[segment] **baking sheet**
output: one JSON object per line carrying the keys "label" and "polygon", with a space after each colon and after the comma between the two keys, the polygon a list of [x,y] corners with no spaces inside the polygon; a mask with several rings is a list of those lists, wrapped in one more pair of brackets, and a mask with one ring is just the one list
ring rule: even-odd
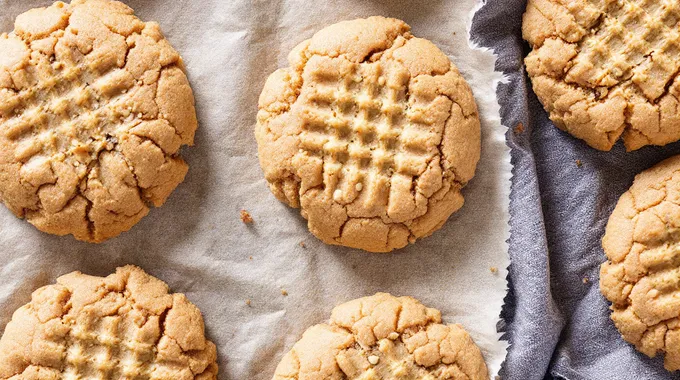
{"label": "baking sheet", "polygon": [[[496,374],[506,354],[507,343],[499,340],[496,325],[506,291],[509,181],[512,173],[494,89],[503,76],[493,70],[495,60],[491,52],[469,48],[467,32],[473,12],[480,6],[478,0],[438,1],[335,1],[312,3],[305,1],[264,1],[188,0],[166,1],[132,0],[127,2],[143,20],[158,20],[167,37],[184,58],[195,94],[200,125],[194,147],[183,151],[192,169],[164,207],[153,211],[130,232],[99,246],[41,233],[0,207],[0,328],[4,328],[14,310],[29,301],[32,290],[53,282],[57,276],[75,270],[105,276],[123,264],[135,264],[167,282],[175,292],[184,292],[204,313],[208,337],[218,345],[220,379],[270,379],[279,360],[309,326],[327,320],[334,305],[380,291],[414,296],[428,306],[440,309],[446,322],[462,323],[481,347],[492,374]],[[483,152],[476,177],[464,191],[466,205],[436,234],[394,254],[370,254],[340,247],[325,246],[310,235],[298,210],[289,209],[270,194],[258,164],[253,133],[259,93],[268,74],[287,64],[286,55],[296,44],[332,22],[379,14],[404,19],[419,37],[428,38],[449,54],[473,88],[482,117]],[[48,5],[50,1],[0,0],[0,30],[11,31],[15,16],[32,7]],[[249,227],[238,218],[241,209],[249,210],[256,222]]]}

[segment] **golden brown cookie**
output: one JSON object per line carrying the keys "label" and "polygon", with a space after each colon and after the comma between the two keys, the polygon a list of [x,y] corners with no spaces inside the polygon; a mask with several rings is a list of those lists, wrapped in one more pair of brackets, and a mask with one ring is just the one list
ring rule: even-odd
{"label": "golden brown cookie", "polygon": [[134,266],[125,266],[106,278],[89,276],[76,272],[60,277],[55,285],[46,286],[33,293],[31,302],[15,312],[0,341],[0,379],[37,379],[52,380],[93,379],[204,380],[217,379],[216,346],[205,338],[203,319],[199,310],[182,294],[169,294],[167,285]]}
{"label": "golden brown cookie", "polygon": [[665,353],[665,365],[668,370],[673,371],[680,369],[680,156],[675,156],[638,175],[629,191],[623,194],[609,220],[603,240],[603,247],[608,259],[601,267],[600,283],[601,291],[612,304],[612,319],[626,341],[635,345],[638,350],[651,357],[659,353]]}
{"label": "golden brown cookie", "polygon": [[328,324],[321,324],[309,328],[277,367],[273,380],[338,379],[360,380],[405,379],[438,380],[442,379],[465,380],[487,380],[489,376],[481,352],[469,335],[460,325],[441,325],[441,314],[438,310],[427,308],[411,297],[396,297],[382,292],[376,295],[348,302],[335,308]]}
{"label": "golden brown cookie", "polygon": [[140,21],[129,7],[119,2],[106,0],[75,0],[70,4],[58,2],[47,8],[33,9],[17,17],[14,32],[0,35],[0,198],[15,215],[26,219],[42,231],[59,235],[73,234],[79,241],[100,242],[128,230],[149,212],[149,205],[161,206],[176,186],[184,180],[188,167],[179,155],[181,145],[192,144],[197,126],[193,95],[179,55],[164,38],[157,23]]}
{"label": "golden brown cookie", "polygon": [[680,114],[678,110],[680,94],[680,80],[677,75],[680,68],[680,4],[675,0],[655,0],[587,1],[529,0],[523,22],[523,35],[533,48],[525,62],[534,89],[556,126],[583,140],[598,150],[610,150],[621,136],[627,149],[635,150],[647,145],[664,145],[680,139]]}
{"label": "golden brown cookie", "polygon": [[453,212],[464,205],[461,190],[474,175],[480,155],[480,123],[475,102],[470,88],[448,57],[429,41],[413,37],[407,24],[399,20],[379,17],[337,23],[327,27],[296,47],[289,56],[290,67],[278,70],[269,77],[260,98],[256,134],[261,165],[271,189],[278,199],[292,207],[301,208],[312,233],[325,242],[377,252],[387,252],[404,246],[439,229]]}

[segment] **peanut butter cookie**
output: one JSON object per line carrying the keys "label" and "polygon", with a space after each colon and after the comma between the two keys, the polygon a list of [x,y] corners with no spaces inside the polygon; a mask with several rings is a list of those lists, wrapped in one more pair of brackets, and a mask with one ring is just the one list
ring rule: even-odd
{"label": "peanut butter cookie", "polygon": [[651,357],[659,353],[665,353],[665,365],[668,370],[673,371],[680,369],[680,156],[675,156],[638,175],[629,191],[623,194],[609,220],[603,240],[603,248],[609,260],[601,266],[600,285],[602,293],[613,303],[611,317],[626,341],[635,345],[639,351]]}
{"label": "peanut butter cookie", "polygon": [[523,34],[534,50],[526,57],[526,65],[534,90],[556,126],[600,150],[610,150],[621,136],[628,151],[648,145],[663,145],[680,140],[680,113],[678,109],[680,100],[680,3],[674,0],[569,1],[547,0],[529,0],[523,22]]}
{"label": "peanut butter cookie", "polygon": [[486,365],[479,349],[465,330],[459,325],[441,325],[441,316],[438,310],[427,308],[415,299],[408,297],[395,297],[388,294],[380,293],[370,297],[362,298],[340,305],[334,309],[329,323],[312,326],[286,355],[278,366],[273,380],[334,379],[372,380],[389,379],[405,379],[438,380],[442,379],[469,380],[485,380],[489,378]]}
{"label": "peanut butter cookie", "polygon": [[169,294],[167,285],[136,267],[128,266],[119,269],[113,274],[105,278],[89,276],[76,272],[60,277],[55,285],[46,286],[34,292],[30,303],[16,311],[0,342],[0,379],[151,379],[162,380],[217,379],[216,346],[205,339],[203,321],[200,311],[182,294]]}
{"label": "peanut butter cookie", "polygon": [[271,189],[278,199],[292,207],[301,208],[311,232],[326,243],[357,248],[375,252],[387,252],[404,246],[439,229],[453,212],[464,205],[461,190],[473,177],[480,154],[480,124],[476,105],[470,88],[447,56],[429,41],[413,37],[403,21],[378,17],[337,23],[327,27],[296,47],[289,56],[290,67],[276,71],[267,80],[260,98],[256,134],[261,165]]}
{"label": "peanut butter cookie", "polygon": [[129,7],[117,1],[101,0],[75,0],[70,4],[58,2],[47,8],[33,9],[17,17],[14,32],[0,35],[0,198],[10,210],[45,232],[60,235],[70,234],[83,241],[100,242],[128,230],[149,212],[149,205],[161,206],[178,184],[184,180],[188,167],[179,156],[180,146],[193,143],[197,123],[192,91],[183,70],[181,58],[162,35],[158,24],[141,22]]}

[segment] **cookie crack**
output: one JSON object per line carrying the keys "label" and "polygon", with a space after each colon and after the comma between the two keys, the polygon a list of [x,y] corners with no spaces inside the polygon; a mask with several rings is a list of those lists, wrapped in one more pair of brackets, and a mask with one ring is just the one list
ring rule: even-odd
{"label": "cookie crack", "polygon": [[[556,23],[551,15],[546,14],[543,10],[534,4],[530,2],[530,6],[532,6],[536,11],[540,13],[542,17],[549,21],[553,25],[554,33],[549,34],[549,37],[556,38],[560,39],[566,43],[573,43],[566,40],[563,35],[559,34]],[[549,0],[550,3],[563,9],[568,13],[571,19],[573,25],[577,25],[581,32],[587,32],[587,28],[578,23],[575,18],[573,14],[565,7],[561,4],[552,0]],[[589,28],[594,33],[599,32],[601,25],[603,21],[604,14],[605,13],[601,12],[600,17],[593,26]],[[536,45],[532,44],[532,49],[540,49],[548,38],[544,38],[542,42]],[[578,42],[580,42],[584,39],[585,35],[584,34]]]}
{"label": "cookie crack", "polygon": [[[152,206],[149,199],[144,195],[146,188],[144,188],[140,185],[140,181],[137,174],[135,169],[136,167],[129,159],[121,150],[116,150],[116,152],[125,162],[128,167],[129,171],[132,175],[135,182],[134,186],[137,192],[137,195],[141,201],[145,204],[146,207],[151,208]],[[130,185],[129,188],[133,188]],[[131,216],[130,214],[126,216]]]}
{"label": "cookie crack", "polygon": [[[676,70],[672,75],[667,81],[664,87],[664,90],[660,96],[654,100],[652,104],[656,105],[667,96],[671,93],[670,92],[671,88],[676,81],[680,75],[680,64],[677,64],[678,68]],[[660,116],[660,111],[659,113],[659,118]]]}
{"label": "cookie crack", "polygon": [[[453,109],[454,104],[461,109],[465,122],[472,118],[478,117],[477,111],[469,115],[465,115],[465,109],[448,94],[440,93],[439,95],[445,97],[451,101],[451,106],[449,109],[449,114],[447,118],[444,123],[444,130],[445,132],[450,119],[454,116]],[[448,160],[447,156],[443,152],[444,137],[444,133],[442,133],[442,141],[436,146],[439,152],[439,156],[443,159],[440,160],[440,165],[443,173],[450,171],[453,175],[453,179],[457,182],[462,183],[462,181],[456,180],[461,177],[456,173],[456,169],[453,164],[449,166],[451,167],[447,170],[444,165]]]}
{"label": "cookie crack", "polygon": [[163,120],[167,122],[173,128],[175,135],[180,137],[181,141],[181,146],[187,145],[185,142],[184,134],[178,129],[176,125],[160,112],[160,109],[158,101],[158,85],[163,72],[169,69],[180,68],[175,64],[177,63],[173,63],[162,67],[159,71],[159,79],[153,87],[154,92],[153,97],[155,106],[159,110],[156,120]]}
{"label": "cookie crack", "polygon": [[[33,208],[27,207],[23,207],[20,216],[25,217],[28,212],[38,211],[43,209],[41,201],[39,195],[42,190],[49,186],[56,185],[57,181],[55,180],[39,185],[36,189],[35,193],[36,201]],[[26,184],[25,180],[21,179],[19,180],[20,185],[24,185]]]}
{"label": "cookie crack", "polygon": [[372,50],[362,59],[360,63],[368,63],[373,62],[373,58],[378,56],[378,60],[382,54],[386,51],[391,50],[397,40],[401,37],[408,41],[414,37],[407,31],[403,31],[398,34],[390,41],[386,47],[382,47],[376,48]]}
{"label": "cookie crack", "polygon": [[84,215],[88,233],[90,239],[95,239],[96,234],[96,230],[95,223],[91,215],[92,210],[94,205],[92,200],[91,200],[81,192],[83,191],[79,190],[80,195],[85,199],[86,203],[85,213]]}

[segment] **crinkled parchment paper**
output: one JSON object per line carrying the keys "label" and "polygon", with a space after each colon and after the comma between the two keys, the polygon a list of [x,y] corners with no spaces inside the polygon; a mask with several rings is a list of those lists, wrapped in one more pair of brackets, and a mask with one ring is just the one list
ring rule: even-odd
{"label": "crinkled parchment paper", "polygon": [[[0,329],[9,321],[12,311],[29,301],[31,291],[74,269],[90,274],[107,275],[120,265],[134,263],[167,282],[175,292],[184,292],[203,312],[209,337],[218,345],[221,379],[270,379],[277,363],[307,327],[326,320],[335,304],[381,291],[414,296],[428,306],[440,309],[446,322],[462,323],[482,348],[492,373],[496,374],[505,356],[508,343],[500,341],[496,328],[506,288],[509,183],[512,174],[494,90],[502,75],[494,71],[494,56],[488,52],[469,48],[467,31],[478,0],[436,1],[278,1],[180,0],[172,1],[132,0],[128,2],[144,20],[158,20],[168,38],[184,58],[196,98],[200,124],[195,147],[183,151],[192,169],[164,207],[153,211],[130,232],[99,246],[41,233],[0,206]],[[394,254],[370,254],[340,247],[327,247],[309,234],[299,211],[286,208],[270,194],[258,164],[253,133],[259,93],[269,73],[287,64],[286,55],[296,44],[331,22],[372,15],[385,15],[403,19],[412,26],[414,35],[430,39],[449,55],[473,87],[483,120],[483,153],[476,177],[464,191],[466,204],[438,233]],[[50,4],[45,0],[0,0],[0,30],[11,32],[14,18],[29,8]],[[249,227],[238,218],[241,209],[249,210],[256,222]]]}

